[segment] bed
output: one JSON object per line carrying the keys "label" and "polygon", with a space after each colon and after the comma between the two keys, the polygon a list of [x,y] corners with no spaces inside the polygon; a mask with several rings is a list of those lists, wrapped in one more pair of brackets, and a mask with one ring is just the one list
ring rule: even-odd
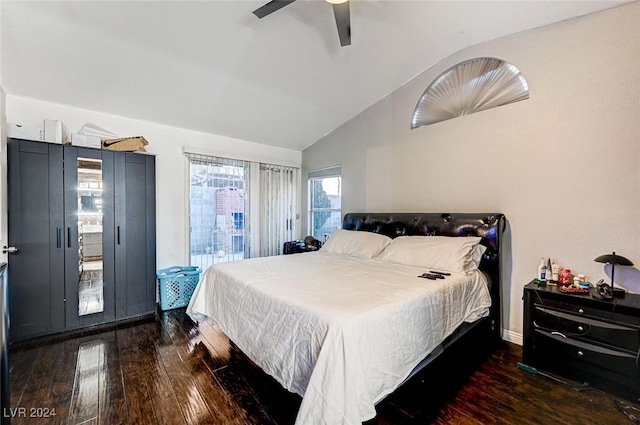
{"label": "bed", "polygon": [[[503,214],[461,214],[411,213],[375,214],[351,213],[345,215],[342,227],[319,251],[292,255],[259,258],[215,265],[204,272],[187,308],[187,313],[197,321],[207,317],[217,323],[239,349],[285,388],[302,396],[302,400],[295,425],[359,424],[376,416],[375,405],[473,329],[488,333],[485,341],[497,341],[501,338],[500,297],[501,258],[500,239],[504,226]],[[433,278],[432,270],[443,272],[443,278]],[[433,279],[419,278],[426,273]]]}

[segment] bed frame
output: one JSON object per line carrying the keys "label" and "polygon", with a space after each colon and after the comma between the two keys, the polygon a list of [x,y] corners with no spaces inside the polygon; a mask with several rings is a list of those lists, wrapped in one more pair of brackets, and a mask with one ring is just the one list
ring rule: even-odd
{"label": "bed frame", "polygon": [[347,230],[366,231],[383,234],[393,238],[400,236],[450,236],[454,237],[477,236],[482,238],[480,243],[487,247],[479,267],[490,279],[490,294],[492,301],[489,316],[472,323],[465,323],[441,344],[414,369],[405,381],[409,379],[437,358],[449,347],[466,335],[471,334],[470,330],[486,328],[490,342],[496,344],[502,339],[501,298],[502,257],[501,246],[501,236],[505,227],[505,218],[503,214],[496,213],[362,213],[349,213],[344,216],[342,228]]}

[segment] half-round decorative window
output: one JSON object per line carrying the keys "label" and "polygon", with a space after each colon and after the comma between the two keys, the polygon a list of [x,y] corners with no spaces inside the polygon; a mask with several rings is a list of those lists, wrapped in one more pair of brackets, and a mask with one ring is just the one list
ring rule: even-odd
{"label": "half-round decorative window", "polygon": [[427,88],[419,100],[414,112],[411,125],[412,129],[488,109],[527,99],[529,98],[528,84],[525,78],[518,68],[504,60],[488,57],[469,59],[448,69],[435,79]]}

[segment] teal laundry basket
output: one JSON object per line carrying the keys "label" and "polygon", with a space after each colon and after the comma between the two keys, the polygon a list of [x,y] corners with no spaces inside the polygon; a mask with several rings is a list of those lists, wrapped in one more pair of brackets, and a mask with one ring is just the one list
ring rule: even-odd
{"label": "teal laundry basket", "polygon": [[196,266],[174,266],[169,268],[157,270],[157,278],[159,282],[159,302],[161,310],[168,310],[186,306],[189,302],[192,295],[199,281],[201,272],[200,268]]}

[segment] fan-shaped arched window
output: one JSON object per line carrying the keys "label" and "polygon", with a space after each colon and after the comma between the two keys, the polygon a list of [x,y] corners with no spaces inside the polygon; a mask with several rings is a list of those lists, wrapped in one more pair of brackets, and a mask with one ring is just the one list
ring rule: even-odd
{"label": "fan-shaped arched window", "polygon": [[500,59],[488,57],[469,59],[450,68],[435,79],[427,88],[419,100],[414,112],[411,125],[412,129],[499,106],[527,99],[529,98],[528,84],[525,78],[518,68],[511,64]]}

